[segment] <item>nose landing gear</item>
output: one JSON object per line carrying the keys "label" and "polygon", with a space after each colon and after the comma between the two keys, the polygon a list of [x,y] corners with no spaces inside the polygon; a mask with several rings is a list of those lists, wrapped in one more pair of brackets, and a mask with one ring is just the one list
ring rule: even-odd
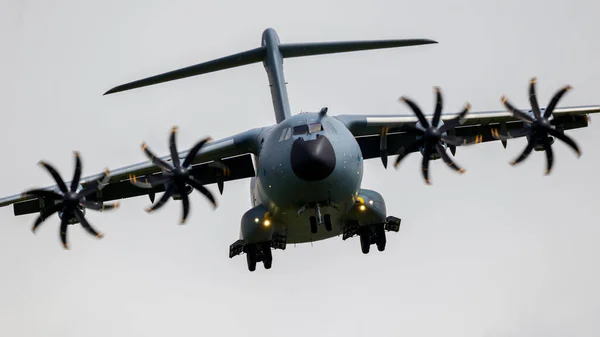
{"label": "nose landing gear", "polygon": [[[298,211],[298,215],[302,214],[306,209],[310,208],[314,208],[317,216],[311,216],[309,217],[311,233],[315,234],[318,230],[318,225],[324,225],[326,231],[332,231],[333,227],[332,226],[331,218],[330,214],[322,214],[321,207],[321,203],[316,203],[312,204],[308,204],[304,206]],[[337,209],[340,206],[332,201],[328,201],[323,203],[326,204],[324,205],[333,207]]]}

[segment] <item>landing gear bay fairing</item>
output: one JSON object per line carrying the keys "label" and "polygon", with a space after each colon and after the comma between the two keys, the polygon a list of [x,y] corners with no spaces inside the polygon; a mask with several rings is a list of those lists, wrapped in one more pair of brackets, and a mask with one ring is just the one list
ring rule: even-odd
{"label": "landing gear bay fairing", "polygon": [[154,154],[146,143],[141,146],[149,161],[81,178],[82,166],[79,154],[75,153],[75,173],[71,182],[65,182],[52,165],[40,162],[56,181],[56,185],[0,199],[0,206],[13,205],[15,216],[35,213],[39,214],[32,227],[35,231],[50,215],[57,214],[60,220],[60,240],[68,248],[67,227],[78,223],[93,236],[102,237],[85,219],[85,209],[100,211],[117,208],[118,204],[107,202],[146,195],[152,204],[146,211],[156,211],[170,200],[181,201],[181,224],[187,221],[190,208],[189,194],[197,191],[216,207],[215,197],[204,185],[215,184],[222,195],[226,181],[250,178],[251,208],[241,215],[240,238],[229,246],[229,257],[245,254],[249,270],[253,272],[260,261],[266,269],[272,268],[272,249],[285,249],[287,244],[312,242],[341,236],[344,241],[358,235],[362,252],[367,254],[373,244],[380,251],[386,250],[386,232],[399,232],[401,222],[399,218],[388,214],[384,198],[378,192],[361,187],[364,160],[377,159],[387,168],[388,156],[396,156],[395,167],[410,153],[420,152],[422,159],[421,168],[424,181],[429,184],[430,160],[440,159],[458,173],[466,172],[447,152],[455,153],[457,147],[499,140],[505,148],[509,139],[525,137],[528,142],[522,154],[511,163],[520,163],[535,150],[545,152],[547,164],[546,173],[550,173],[554,159],[552,145],[557,138],[580,155],[580,148],[564,131],[588,126],[588,115],[600,112],[600,106],[558,107],[559,99],[571,88],[567,85],[554,95],[546,108],[540,108],[535,91],[535,77],[529,84],[530,109],[517,109],[503,96],[498,104],[507,110],[471,112],[468,102],[459,113],[442,115],[443,101],[441,89],[434,88],[435,105],[433,115],[427,117],[416,102],[405,96],[399,100],[414,112],[408,115],[331,115],[326,107],[317,112],[292,115],[283,72],[283,59],[287,58],[385,48],[416,46],[438,43],[427,39],[418,39],[282,44],[273,28],[263,31],[261,47],[122,85],[109,90],[106,94],[114,93],[254,63],[262,62],[268,77],[276,120],[274,125],[248,130],[223,139],[202,139],[189,150],[178,151],[176,139],[177,127],[172,128],[169,140],[170,154],[160,157]]}

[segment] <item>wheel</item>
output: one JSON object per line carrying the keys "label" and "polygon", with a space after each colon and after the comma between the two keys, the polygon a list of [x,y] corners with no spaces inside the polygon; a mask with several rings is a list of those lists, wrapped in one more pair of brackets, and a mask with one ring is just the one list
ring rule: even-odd
{"label": "wheel", "polygon": [[270,269],[272,265],[272,260],[273,260],[270,242],[266,242],[261,245],[261,246],[263,254],[263,264],[265,269]]}
{"label": "wheel", "polygon": [[246,256],[247,260],[248,270],[251,272],[255,271],[256,267],[256,249],[255,245],[252,244],[247,246]]}
{"label": "wheel", "polygon": [[271,269],[272,265],[272,260],[266,260],[264,261],[263,262],[264,268],[267,269]]}
{"label": "wheel", "polygon": [[330,214],[325,214],[324,217],[325,229],[328,231],[332,231],[332,226]]}
{"label": "wheel", "polygon": [[386,246],[386,234],[383,225],[376,228],[376,243],[377,247],[380,252],[384,251]]}
{"label": "wheel", "polygon": [[361,247],[363,254],[368,254],[370,250],[370,246],[371,244],[370,239],[371,241],[370,232],[364,229],[363,230],[360,235],[360,241]]}
{"label": "wheel", "polygon": [[315,234],[316,232],[317,234],[317,221],[315,217],[313,216],[311,216],[310,219],[311,233]]}

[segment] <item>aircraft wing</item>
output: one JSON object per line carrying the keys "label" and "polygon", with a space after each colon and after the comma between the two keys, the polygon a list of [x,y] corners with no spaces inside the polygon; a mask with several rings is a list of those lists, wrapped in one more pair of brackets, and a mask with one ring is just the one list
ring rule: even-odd
{"label": "aircraft wing", "polygon": [[[418,121],[417,116],[410,114],[402,115],[339,115],[335,117],[344,123],[356,138],[361,148],[364,159],[379,158],[381,154],[382,135],[387,133],[387,154],[396,155],[401,149],[406,147],[415,140],[415,136],[407,132],[410,127],[415,125]],[[517,131],[523,128],[523,122],[513,116],[511,112],[507,110],[471,112],[466,115],[462,124],[455,128],[452,136],[463,138],[469,143],[480,143],[498,140],[493,134],[513,134],[514,139],[520,137]],[[587,127],[589,122],[588,114],[600,113],[600,105],[594,106],[578,106],[557,108],[553,110],[551,123],[559,129],[566,130]],[[442,115],[442,121],[447,122],[459,114],[452,114]],[[528,115],[532,115],[531,110],[520,110]],[[426,117],[430,121],[430,116]]]}
{"label": "aircraft wing", "polygon": [[[192,176],[203,184],[222,183],[229,181],[256,176],[251,154],[257,154],[260,145],[259,138],[264,128],[257,128],[226,138],[206,143],[197,154],[192,162],[190,170]],[[141,188],[131,184],[130,177],[134,176],[139,180],[150,175],[157,175],[161,173],[161,169],[149,161],[146,161],[112,170],[107,181],[102,182],[106,184],[95,194],[88,196],[87,200],[104,202],[161,192],[165,190],[164,184],[150,189]],[[37,213],[44,207],[43,200],[33,196],[24,196],[18,194],[0,199],[0,207],[14,204],[14,215]],[[97,184],[104,176],[104,172],[82,178],[80,183],[84,188],[92,184]],[[182,162],[189,150],[178,152]],[[159,157],[170,164],[171,161],[170,155]],[[44,188],[52,191],[58,187],[55,185]],[[223,170],[223,165],[215,165],[216,161],[225,165],[228,170]],[[66,182],[66,186],[70,186],[70,182]],[[24,190],[32,187],[27,185]]]}

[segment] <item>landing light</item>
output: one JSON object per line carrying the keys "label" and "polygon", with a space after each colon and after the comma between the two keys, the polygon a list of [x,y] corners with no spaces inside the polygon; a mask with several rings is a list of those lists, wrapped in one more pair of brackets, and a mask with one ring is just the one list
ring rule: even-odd
{"label": "landing light", "polygon": [[254,220],[256,224],[257,223],[260,221],[259,218],[255,218]]}
{"label": "landing light", "polygon": [[360,205],[359,207],[360,211],[365,211],[366,210],[366,206],[364,205]]}
{"label": "landing light", "polygon": [[266,227],[270,226],[271,222],[270,224],[270,220],[266,219],[268,220],[265,220],[263,224],[264,224],[265,228]]}
{"label": "landing light", "polygon": [[369,203],[371,205],[373,205],[374,201],[372,200],[370,200]]}

